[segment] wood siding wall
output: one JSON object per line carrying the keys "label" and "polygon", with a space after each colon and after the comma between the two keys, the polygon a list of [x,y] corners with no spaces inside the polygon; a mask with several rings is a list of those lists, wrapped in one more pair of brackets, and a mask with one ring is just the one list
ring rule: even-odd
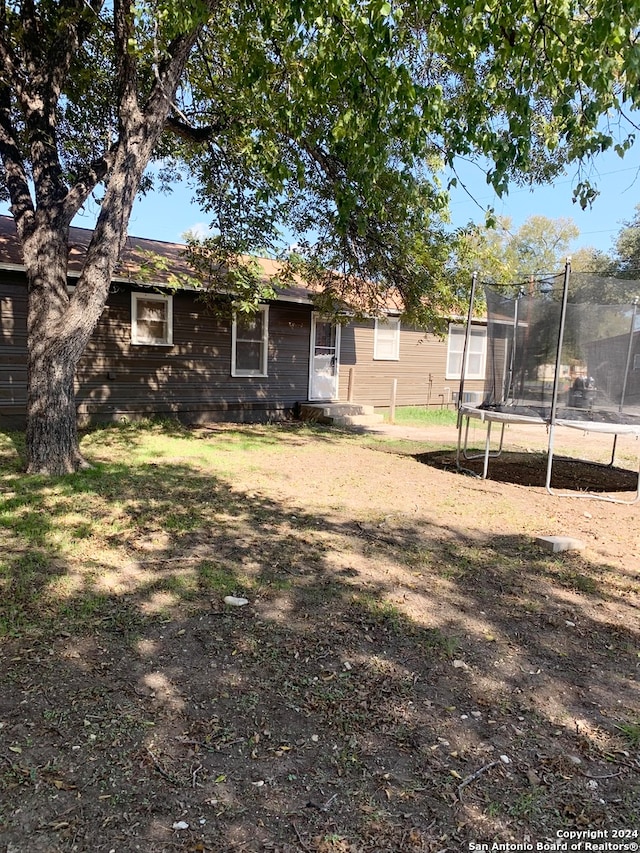
{"label": "wood siding wall", "polygon": [[8,281],[0,284],[0,423],[9,427],[17,427],[23,425],[26,408],[26,387],[27,377],[26,354],[26,327],[27,311],[26,288],[24,284]]}
{"label": "wood siding wall", "polygon": [[[459,379],[446,379],[447,355],[447,339],[405,326],[401,326],[399,361],[373,360],[375,325],[373,321],[349,325],[342,329],[339,391],[342,402],[347,400],[350,368],[353,370],[353,401],[378,407],[389,407],[393,379],[397,380],[396,406],[418,405],[441,406],[452,403],[453,395],[459,392]],[[484,384],[482,380],[465,382],[465,391],[483,392]]]}
{"label": "wood siding wall", "polygon": [[[231,377],[231,324],[211,316],[191,294],[175,294],[173,301],[173,345],[167,347],[131,344],[131,292],[124,289],[110,296],[100,321],[78,365],[76,384],[77,411],[80,422],[132,419],[155,413],[178,417],[189,422],[213,420],[261,420],[289,415],[296,403],[307,400],[311,312],[309,306],[278,304],[270,305],[268,377]],[[26,397],[26,285],[4,281],[0,287],[0,422],[7,426],[19,426],[24,422]]]}
{"label": "wood siding wall", "polygon": [[[131,292],[124,288],[111,295],[98,325],[79,364],[76,387],[79,422],[133,419],[155,413],[178,417],[189,422],[220,420],[261,420],[288,415],[297,403],[307,401],[309,372],[311,306],[280,303],[270,305],[268,377],[231,377],[231,325],[210,315],[191,293],[177,293],[173,299],[173,345],[167,347],[131,344]],[[451,405],[454,394],[458,392],[459,380],[446,378],[447,340],[406,327],[401,328],[399,361],[374,360],[374,321],[348,325],[341,330],[339,399],[347,400],[349,372],[353,368],[354,401],[385,408],[389,405],[392,379],[398,379],[396,405]],[[26,399],[26,284],[21,273],[0,273],[0,425],[20,427],[24,422]],[[466,391],[482,391],[483,381],[465,382]]]}
{"label": "wood siding wall", "polygon": [[307,396],[309,360],[310,310],[305,306],[274,304],[269,309],[268,377],[231,377],[231,323],[212,316],[191,294],[175,294],[173,301],[173,346],[169,347],[130,344],[130,292],[123,292],[111,297],[99,324],[78,367],[77,376],[78,416],[94,419],[99,415],[114,419],[136,414],[161,413],[174,414],[190,422],[215,419],[250,420],[283,416]]}

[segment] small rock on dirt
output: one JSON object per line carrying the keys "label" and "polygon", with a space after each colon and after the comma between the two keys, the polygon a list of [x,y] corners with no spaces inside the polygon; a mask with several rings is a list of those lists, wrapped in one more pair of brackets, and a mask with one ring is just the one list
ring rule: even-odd
{"label": "small rock on dirt", "polygon": [[248,604],[249,603],[248,599],[229,595],[224,597],[224,603],[230,606],[240,607]]}

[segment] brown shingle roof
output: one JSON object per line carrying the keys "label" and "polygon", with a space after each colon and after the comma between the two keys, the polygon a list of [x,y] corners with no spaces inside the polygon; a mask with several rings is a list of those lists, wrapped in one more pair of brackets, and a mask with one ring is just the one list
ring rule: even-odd
{"label": "brown shingle roof", "polygon": [[[169,262],[170,270],[179,275],[194,275],[183,256],[184,246],[180,244],[150,240],[145,238],[128,237],[116,273],[117,277],[130,279],[135,281],[151,255],[158,255]],[[0,265],[7,264],[18,266],[25,265],[13,218],[9,216],[0,216]],[[69,235],[69,274],[77,274],[81,271],[84,258],[93,233],[90,229],[71,227]],[[158,271],[158,275],[162,278],[162,271]],[[169,270],[164,277],[168,278]]]}
{"label": "brown shingle roof", "polygon": [[[128,235],[122,255],[114,274],[115,280],[128,281],[139,286],[175,284],[176,279],[183,280],[182,287],[190,290],[189,280],[198,277],[184,256],[185,245]],[[13,217],[0,215],[0,268],[25,267]],[[71,227],[69,234],[69,252],[68,271],[71,276],[79,275],[93,232],[89,229]],[[310,289],[301,284],[279,289],[279,298],[285,301],[308,302],[310,298]],[[259,263],[266,277],[276,275],[281,268],[276,260],[259,258]]]}
{"label": "brown shingle roof", "polygon": [[[130,282],[138,287],[163,285],[178,286],[182,289],[196,289],[193,281],[199,277],[184,256],[185,245],[132,236],[128,236],[121,257],[114,274],[114,280],[120,282]],[[13,217],[0,215],[0,269],[24,267],[21,244],[18,239]],[[80,274],[85,256],[93,233],[90,229],[71,227],[69,233],[69,249],[68,272],[72,277]],[[321,288],[299,280],[276,289],[280,301],[310,303],[313,293],[319,293]],[[378,296],[380,309],[393,313],[402,312],[402,302],[398,294],[392,290]],[[352,302],[354,294],[350,293],[347,280],[338,275],[333,281],[334,297],[345,306]],[[282,269],[282,265],[276,260],[265,258],[256,258],[266,278],[276,276]]]}

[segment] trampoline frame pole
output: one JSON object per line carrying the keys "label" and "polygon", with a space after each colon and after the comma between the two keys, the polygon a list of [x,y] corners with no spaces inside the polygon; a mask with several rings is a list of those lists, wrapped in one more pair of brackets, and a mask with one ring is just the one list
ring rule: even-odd
{"label": "trampoline frame pole", "polygon": [[517,293],[514,303],[513,335],[508,372],[508,380],[503,402],[508,406],[513,384],[513,377],[516,353],[517,341],[517,336],[519,320],[519,311],[520,301],[524,293],[522,286]]}
{"label": "trampoline frame pole", "polygon": [[561,310],[559,327],[553,388],[549,427],[547,470],[545,487],[548,493],[552,495],[551,486],[551,480],[553,464],[554,438],[556,421],[562,351],[566,319],[571,263],[571,259],[567,258],[565,265]]}
{"label": "trampoline frame pole", "polygon": [[636,297],[633,303],[633,309],[630,327],[625,372],[619,407],[619,412],[622,413],[623,411],[626,392],[633,348],[633,338],[635,330],[635,324],[638,306],[638,298]]}
{"label": "trampoline frame pole", "polygon": [[463,348],[460,380],[458,398],[458,410],[457,423],[459,431],[461,424],[461,416],[460,411],[463,404],[463,396],[466,371],[466,363],[471,331],[471,324],[477,284],[478,273],[475,270],[472,275],[471,286],[465,332],[465,336]]}
{"label": "trampoline frame pole", "polygon": [[[471,326],[478,274],[475,270],[472,275],[468,309],[462,357],[461,372],[458,396],[457,415],[457,426],[458,436],[456,454],[456,467],[458,471],[462,470],[460,462],[462,435],[463,416],[462,411],[464,385],[466,370],[466,362],[470,336]],[[468,414],[466,418],[465,449],[466,452],[469,422]]]}

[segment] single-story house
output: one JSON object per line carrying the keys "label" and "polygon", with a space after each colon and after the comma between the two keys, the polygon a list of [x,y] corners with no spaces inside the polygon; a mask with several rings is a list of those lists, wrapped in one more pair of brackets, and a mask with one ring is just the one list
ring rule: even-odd
{"label": "single-story house", "polygon": [[[397,380],[396,405],[450,406],[457,398],[464,337],[464,321],[451,322],[446,340],[405,325],[393,311],[383,319],[335,325],[322,319],[314,310],[310,293],[303,287],[284,288],[253,317],[225,320],[211,313],[195,289],[169,287],[169,273],[188,273],[180,245],[130,237],[111,287],[106,307],[76,371],[76,397],[79,422],[114,421],[153,415],[173,416],[190,423],[227,420],[254,421],[287,417],[308,401],[348,401],[380,407],[388,407],[393,380]],[[20,426],[24,423],[26,399],[26,331],[27,287],[21,253],[12,217],[1,216],[0,221],[0,426]],[[479,402],[484,384],[486,327],[481,324],[473,326],[465,385],[467,401]],[[92,232],[85,229],[70,228],[69,287],[73,286]],[[163,269],[143,274],[146,257],[161,256]]]}

